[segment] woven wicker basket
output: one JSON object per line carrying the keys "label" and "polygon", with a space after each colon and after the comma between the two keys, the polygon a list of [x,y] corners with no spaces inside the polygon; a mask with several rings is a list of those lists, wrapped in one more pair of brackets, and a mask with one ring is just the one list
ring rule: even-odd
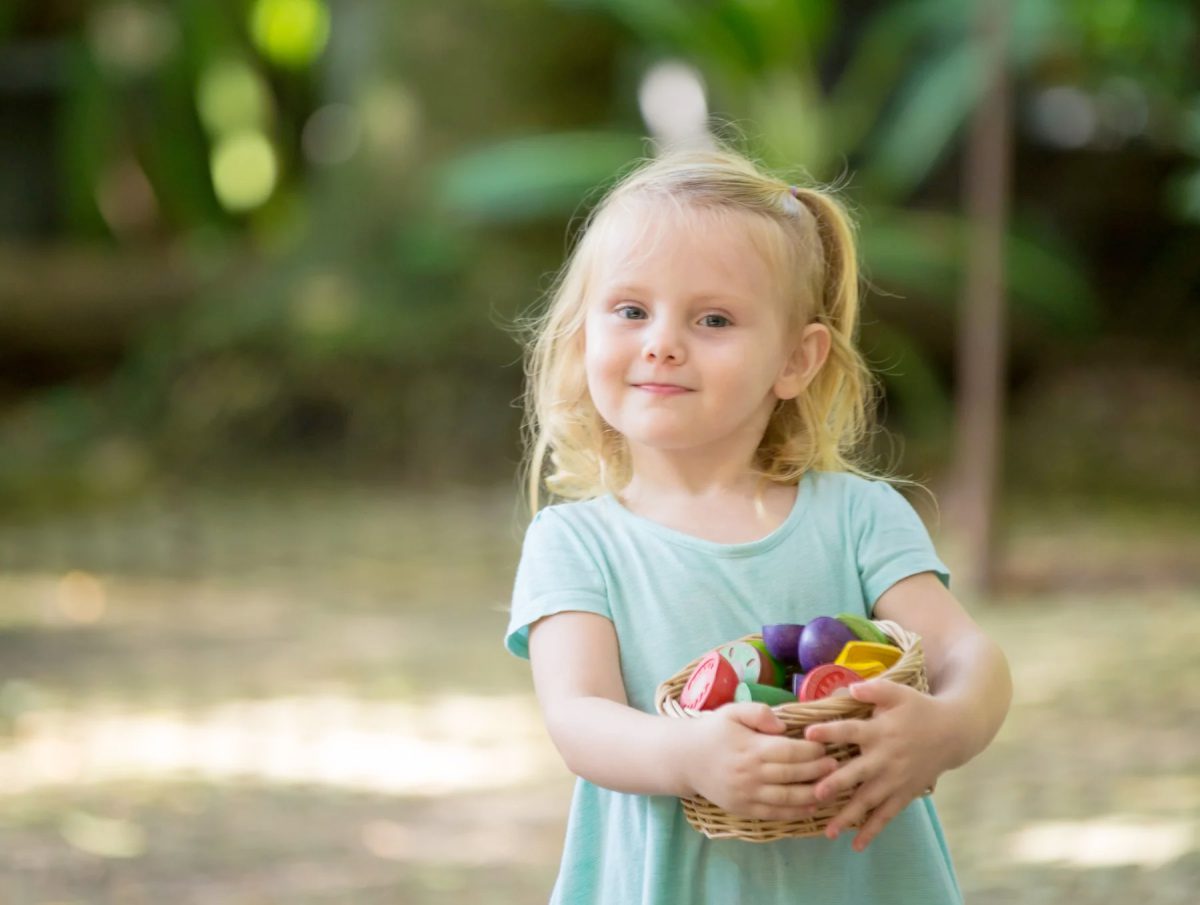
{"label": "woven wicker basket", "polygon": [[[765,820],[732,815],[702,797],[681,799],[686,818],[693,827],[710,838],[735,838],[756,842],[770,842],[778,839],[821,835],[829,821],[848,803],[853,794],[852,788],[824,804],[808,818],[794,821]],[[802,739],[808,725],[836,720],[864,718],[870,715],[874,706],[843,695],[809,702],[778,705],[772,708],[786,725],[785,736]],[[890,621],[880,620],[873,623],[904,651],[899,660],[881,676],[927,693],[928,685],[920,637]],[[701,717],[702,712],[680,706],[678,699],[688,679],[702,657],[698,657],[657,688],[655,702],[658,713],[677,718]],[[856,745],[826,745],[827,754],[844,763],[859,753]],[[750,634],[739,641],[761,640],[761,634]]]}

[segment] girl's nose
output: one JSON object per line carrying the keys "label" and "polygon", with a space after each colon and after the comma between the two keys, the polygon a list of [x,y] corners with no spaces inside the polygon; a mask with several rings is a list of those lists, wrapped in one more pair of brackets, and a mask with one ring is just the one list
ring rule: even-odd
{"label": "girl's nose", "polygon": [[678,364],[683,362],[686,356],[683,343],[680,338],[678,330],[668,324],[660,323],[647,332],[643,349],[643,355],[645,359],[661,362],[669,361]]}

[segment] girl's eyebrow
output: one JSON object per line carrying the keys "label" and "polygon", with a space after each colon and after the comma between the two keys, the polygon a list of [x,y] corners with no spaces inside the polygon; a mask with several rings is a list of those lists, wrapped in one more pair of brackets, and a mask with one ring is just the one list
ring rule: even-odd
{"label": "girl's eyebrow", "polygon": [[[717,301],[734,302],[745,302],[743,298],[737,295],[721,293],[697,293],[686,300],[690,302],[713,302]],[[648,294],[646,288],[638,285],[624,284],[610,287],[607,291],[610,295],[626,294],[640,296]]]}

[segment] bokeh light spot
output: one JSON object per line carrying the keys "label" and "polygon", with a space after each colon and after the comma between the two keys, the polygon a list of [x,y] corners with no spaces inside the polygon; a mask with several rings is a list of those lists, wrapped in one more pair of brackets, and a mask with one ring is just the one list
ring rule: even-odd
{"label": "bokeh light spot", "polygon": [[97,856],[107,858],[133,858],[144,854],[146,847],[146,831],[139,825],[127,820],[103,817],[74,809],[66,815],[60,826],[60,831],[65,840],[76,849]]}
{"label": "bokeh light spot", "polygon": [[1097,116],[1094,103],[1090,96],[1075,86],[1061,85],[1044,89],[1035,96],[1031,105],[1029,117],[1031,128],[1040,139],[1049,144],[1062,148],[1079,148],[1085,146],[1093,139],[1097,126]]}
{"label": "bokeh light spot", "polygon": [[653,135],[664,145],[687,143],[706,143],[708,107],[705,87],[699,72],[692,66],[676,61],[665,61],[654,66],[645,75],[638,89],[638,102],[644,120]]}
{"label": "bokeh light spot", "polygon": [[87,33],[90,46],[100,64],[111,72],[132,76],[145,74],[163,63],[175,50],[179,42],[178,28],[169,11],[160,5],[127,0],[120,2],[98,5],[88,18]]}
{"label": "bokeh light spot", "polygon": [[201,75],[197,87],[197,107],[202,121],[210,134],[216,137],[236,132],[255,129],[266,125],[271,108],[270,96],[264,80],[247,62],[237,59],[225,59],[208,66]]}
{"label": "bokeh light spot", "polygon": [[213,151],[211,159],[211,169],[214,189],[221,204],[228,210],[238,212],[255,208],[267,200],[275,188],[278,175],[276,152],[262,132],[240,132],[219,141]]}
{"label": "bokeh light spot", "polygon": [[155,192],[139,162],[133,156],[126,156],[115,161],[100,173],[94,192],[97,207],[108,226],[119,236],[128,236],[151,231],[157,222],[159,209]]}
{"label": "bokeh light spot", "polygon": [[352,285],[337,273],[320,273],[312,276],[303,283],[293,303],[292,312],[294,325],[301,333],[318,336],[327,336],[342,333],[357,320],[359,301]]}
{"label": "bokeh light spot", "polygon": [[258,49],[269,59],[279,65],[289,67],[302,67],[312,62],[324,49],[329,38],[330,20],[328,9],[322,0],[257,0],[251,14],[251,34]]}
{"label": "bokeh light spot", "polygon": [[56,597],[57,608],[62,615],[72,622],[87,624],[97,623],[103,616],[107,605],[107,594],[101,581],[93,574],[79,570],[72,570],[65,574],[59,582]]}
{"label": "bokeh light spot", "polygon": [[395,82],[374,82],[365,92],[359,105],[364,141],[368,149],[381,161],[385,161],[388,167],[394,166],[398,158],[406,154],[412,147],[419,130],[420,112],[416,97],[405,85]]}
{"label": "bokeh light spot", "polygon": [[306,156],[315,164],[329,166],[342,163],[350,159],[360,146],[362,134],[361,118],[354,108],[345,104],[329,104],[318,109],[308,119],[303,129],[302,144]]}

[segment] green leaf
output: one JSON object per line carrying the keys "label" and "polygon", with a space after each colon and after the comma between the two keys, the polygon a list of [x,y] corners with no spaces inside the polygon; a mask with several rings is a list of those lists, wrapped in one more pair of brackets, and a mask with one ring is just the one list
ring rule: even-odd
{"label": "green leaf", "polygon": [[819,89],[805,69],[780,69],[763,75],[748,94],[747,99],[753,122],[757,123],[763,156],[774,165],[792,167],[799,166],[821,179],[831,179],[838,174],[829,172],[836,149],[830,145],[827,122],[830,109],[819,97]]}
{"label": "green leaf", "polygon": [[643,155],[646,151],[641,137],[627,133],[591,132],[551,134],[514,139],[469,153],[449,162],[437,178],[438,194],[442,203],[453,210],[481,220],[497,222],[516,222],[568,215],[574,211],[588,192],[613,180],[620,170]]}
{"label": "green leaf", "polygon": [[870,342],[869,365],[887,385],[889,397],[894,398],[902,411],[905,434],[914,438],[931,438],[941,436],[953,422],[953,400],[921,348],[902,332],[880,321],[873,321],[869,328]]}
{"label": "green leaf", "polygon": [[865,180],[877,185],[891,195],[903,197],[917,187],[943,155],[980,95],[980,61],[977,49],[965,43],[943,51],[918,70],[896,99],[894,114],[884,122],[862,170]]}
{"label": "green leaf", "polygon": [[58,123],[58,152],[61,169],[61,188],[71,229],[82,234],[107,234],[109,228],[97,208],[95,187],[99,184],[104,169],[116,153],[118,144],[117,102],[82,40],[69,40],[67,45],[63,110]]}
{"label": "green leaf", "polygon": [[901,288],[915,289],[935,299],[953,299],[961,283],[962,242],[960,237],[961,219],[941,213],[893,210],[878,213],[870,220],[862,223],[859,234],[860,250],[866,276],[886,291]]}
{"label": "green leaf", "polygon": [[[961,216],[932,212],[892,211],[861,227],[860,247],[871,281],[886,291],[903,287],[920,292],[951,307],[958,304],[965,278],[966,222]],[[1006,239],[1005,276],[1009,300],[1014,312],[1033,321],[1057,335],[1079,335],[1095,328],[1098,317],[1097,303],[1087,273],[1070,249],[1045,231],[1024,223],[1013,226]]]}
{"label": "green leaf", "polygon": [[760,70],[765,72],[776,68],[789,66],[809,69],[818,51],[828,43],[835,16],[834,5],[827,0],[796,0],[786,3],[765,3],[758,0],[726,0],[727,19],[738,19],[743,29],[754,31],[755,39],[763,54]]}
{"label": "green leaf", "polygon": [[1062,242],[1025,224],[1017,223],[1008,235],[1005,262],[1010,293],[1016,310],[1038,321],[1048,329],[1065,336],[1088,333],[1098,327],[1099,309],[1085,266]]}
{"label": "green leaf", "polygon": [[918,26],[921,22],[919,4],[902,4],[884,9],[870,17],[841,74],[830,90],[828,105],[837,151],[848,152],[855,150],[879,119],[896,84],[902,77],[912,53],[912,45],[918,37]]}

